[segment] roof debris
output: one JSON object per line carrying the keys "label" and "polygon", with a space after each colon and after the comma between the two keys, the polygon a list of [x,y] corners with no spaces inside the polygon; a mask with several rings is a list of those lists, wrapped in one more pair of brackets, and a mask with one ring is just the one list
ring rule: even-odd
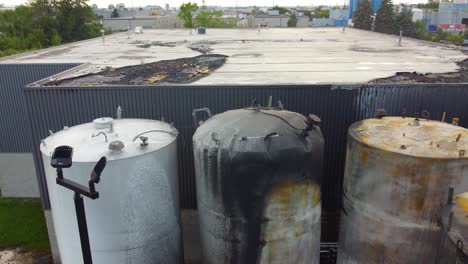
{"label": "roof debris", "polygon": [[194,57],[162,61],[132,66],[128,66],[119,68],[107,68],[99,72],[50,82],[45,84],[47,86],[75,86],[86,87],[104,85],[153,85],[176,84],[184,84],[191,83],[208,75],[222,66],[226,62],[227,56],[216,54],[202,55]]}
{"label": "roof debris", "polygon": [[167,47],[175,47],[178,45],[184,43],[182,42],[166,42],[156,41],[148,42],[140,41],[136,41],[131,44],[136,44],[137,47],[144,48],[148,48],[152,46]]}
{"label": "roof debris", "polygon": [[161,73],[155,76],[147,78],[144,79],[145,82],[152,83],[158,82],[165,79],[167,77],[167,73],[166,72],[162,72],[164,73]]}
{"label": "roof debris", "polygon": [[193,43],[189,45],[188,44],[188,49],[189,48],[194,51],[199,52],[203,54],[207,54],[212,52],[213,50],[214,49],[209,46],[212,43],[203,43],[199,42],[197,43]]}
{"label": "roof debris", "polygon": [[370,83],[468,83],[468,60],[464,60],[456,63],[460,68],[459,72],[441,73],[433,73],[423,74],[415,72],[398,72],[393,76],[386,78],[376,79],[369,82]]}

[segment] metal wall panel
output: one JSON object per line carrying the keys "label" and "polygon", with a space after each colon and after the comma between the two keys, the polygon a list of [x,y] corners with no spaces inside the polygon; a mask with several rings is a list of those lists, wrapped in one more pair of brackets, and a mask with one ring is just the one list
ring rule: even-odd
{"label": "metal wall panel", "polygon": [[[455,116],[460,117],[462,124],[468,124],[468,85],[464,84],[445,85],[441,84],[399,84],[385,85],[350,86],[309,85],[299,86],[210,86],[206,87],[194,86],[128,87],[34,88],[26,88],[27,103],[31,119],[34,150],[40,178],[44,180],[43,170],[38,145],[41,139],[47,137],[49,128],[55,131],[62,129],[64,125],[70,126],[88,122],[100,116],[113,116],[118,105],[122,105],[124,117],[159,119],[164,116],[165,121],[174,123],[181,133],[178,146],[181,204],[183,208],[196,208],[192,145],[192,136],[195,130],[191,113],[194,108],[209,107],[213,113],[218,113],[231,109],[249,106],[254,99],[265,105],[270,95],[276,100],[281,100],[287,109],[305,114],[312,113],[319,115],[322,119],[322,128],[326,143],[325,152],[324,177],[322,187],[323,207],[328,210],[338,210],[341,206],[342,181],[344,166],[347,130],[350,124],[363,118],[372,117],[376,108],[385,108],[390,115],[400,115],[405,108],[407,116],[413,116],[415,112],[426,110],[430,112],[433,119],[440,119],[442,112],[447,111],[447,121]],[[48,197],[43,195],[44,206],[48,207]],[[46,189],[45,182],[40,187]]]}
{"label": "metal wall panel", "polygon": [[[347,127],[355,120],[357,108],[356,100],[359,90],[331,90],[329,86],[263,86],[241,87],[236,86],[210,87],[187,86],[145,87],[136,87],[36,88],[28,88],[26,93],[32,125],[32,131],[39,176],[44,178],[38,145],[41,139],[46,138],[49,129],[56,131],[62,129],[65,125],[70,126],[91,121],[95,118],[102,116],[113,116],[118,105],[122,106],[124,117],[159,119],[163,117],[168,122],[173,122],[180,132],[180,137],[178,146],[181,204],[184,208],[196,208],[192,145],[192,136],[196,128],[191,115],[193,109],[208,106],[215,114],[231,109],[249,106],[254,99],[265,105],[269,96],[273,96],[275,102],[280,99],[287,109],[305,114],[312,113],[319,115],[323,121],[322,127],[326,142],[325,159],[325,170],[323,185],[323,199],[325,208],[338,208],[341,200],[341,184]],[[48,196],[43,196],[44,205],[48,207]],[[46,189],[45,183],[40,187]]]}
{"label": "metal wall panel", "polygon": [[77,66],[77,64],[0,64],[0,152],[9,152],[18,153],[31,152],[30,129],[29,119],[27,113],[23,89],[25,85]]}

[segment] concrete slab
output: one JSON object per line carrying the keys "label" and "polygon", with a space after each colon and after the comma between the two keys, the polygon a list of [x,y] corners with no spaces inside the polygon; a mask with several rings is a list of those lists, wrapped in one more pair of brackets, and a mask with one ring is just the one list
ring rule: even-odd
{"label": "concrete slab", "polygon": [[35,168],[32,153],[0,153],[0,192],[2,197],[39,197],[39,191],[37,181]]}
{"label": "concrete slab", "polygon": [[366,31],[348,29],[343,33],[341,28],[273,28],[260,31],[256,29],[208,29],[207,35],[190,34],[189,30],[147,30],[142,34],[133,34],[122,33],[106,36],[104,42],[99,38],[70,44],[0,59],[0,63],[89,63],[91,64],[63,77],[70,77],[95,72],[108,67],[119,67],[196,56],[201,54],[190,47],[195,46],[211,47],[213,54],[221,54],[229,56],[226,64],[206,77],[195,82],[190,85],[253,84],[305,84],[328,83],[363,83],[378,78],[390,77],[398,72],[434,73],[455,72],[460,70],[456,63],[468,58],[458,48],[405,38],[401,47],[398,43],[398,37]]}

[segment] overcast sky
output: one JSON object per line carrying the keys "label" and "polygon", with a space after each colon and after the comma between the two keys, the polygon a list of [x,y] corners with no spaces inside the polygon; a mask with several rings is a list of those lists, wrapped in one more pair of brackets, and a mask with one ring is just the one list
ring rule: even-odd
{"label": "overcast sky", "polygon": [[[270,6],[274,4],[282,6],[294,6],[298,5],[302,6],[319,5],[343,5],[345,1],[349,4],[349,0],[273,0],[237,0],[239,7],[240,6],[251,6],[255,5],[260,6]],[[189,0],[90,0],[89,4],[96,4],[100,7],[106,7],[110,4],[124,3],[128,7],[134,6],[137,7],[139,6],[154,5],[164,6],[167,2],[171,7],[175,6],[179,7],[181,3],[191,1]],[[206,5],[229,6],[235,6],[236,0],[206,0]],[[27,1],[21,0],[0,0],[0,3],[7,5],[16,5],[28,2]],[[394,0],[394,3],[416,3],[427,2],[427,0]],[[192,2],[196,2],[201,6],[202,0],[191,0]]]}

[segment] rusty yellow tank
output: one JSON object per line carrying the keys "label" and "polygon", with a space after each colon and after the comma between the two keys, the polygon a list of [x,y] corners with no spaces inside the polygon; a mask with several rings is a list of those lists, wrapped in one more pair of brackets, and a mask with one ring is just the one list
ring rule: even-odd
{"label": "rusty yellow tank", "polygon": [[456,190],[466,188],[468,175],[468,159],[464,152],[468,149],[468,130],[457,126],[440,122],[400,117],[382,117],[384,118],[368,119],[355,123],[349,128],[344,183],[343,211],[341,219],[339,246],[338,263],[364,263],[368,264],[379,263],[435,263],[439,253],[441,234],[440,222],[449,194],[449,188],[454,186]]}
{"label": "rusty yellow tank", "polygon": [[437,262],[439,264],[468,263],[468,193],[466,192],[456,196],[455,203],[451,203],[448,207],[448,211],[442,221],[443,233],[444,234],[442,238],[439,256]]}
{"label": "rusty yellow tank", "polygon": [[[466,192],[456,196],[455,201],[460,210],[460,212],[465,213],[463,214],[468,215],[468,192]],[[468,221],[468,219],[465,220]]]}

